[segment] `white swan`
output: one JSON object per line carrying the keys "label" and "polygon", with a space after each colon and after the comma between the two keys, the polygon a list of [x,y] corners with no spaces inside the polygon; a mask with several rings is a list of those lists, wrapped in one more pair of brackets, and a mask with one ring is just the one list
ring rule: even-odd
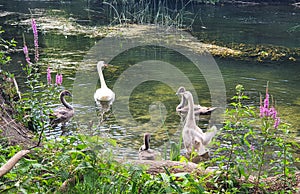
{"label": "white swan", "polygon": [[206,153],[205,147],[208,145],[217,132],[217,130],[216,126],[213,126],[210,130],[205,133],[196,124],[194,110],[193,106],[194,104],[193,98],[192,94],[188,91],[184,91],[183,95],[187,100],[189,109],[187,114],[186,121],[184,125],[182,133],[184,146],[187,150],[188,155],[189,155],[193,152],[191,151],[195,151],[200,155],[202,155]]}
{"label": "white swan", "polygon": [[139,159],[142,160],[159,160],[161,159],[161,155],[160,152],[158,152],[154,150],[150,149],[150,135],[149,133],[145,133],[144,136],[144,144],[140,147],[139,152]]}
{"label": "white swan", "polygon": [[[183,94],[186,91],[184,87],[180,86],[182,87],[179,87],[176,93],[176,95],[180,95],[181,96],[181,100],[180,104],[176,107],[176,112],[177,112],[184,115],[185,114],[187,114],[189,108],[190,107],[186,106],[186,99]],[[212,111],[213,111],[217,108],[215,107],[207,107],[199,105],[193,105],[194,110],[194,114],[197,115],[210,115]]]}
{"label": "white swan", "polygon": [[112,90],[108,88],[105,82],[105,80],[102,72],[102,68],[107,66],[108,65],[103,62],[105,61],[99,61],[97,64],[97,69],[100,79],[101,88],[97,89],[95,93],[94,94],[94,99],[97,105],[102,107],[103,108],[108,108],[111,106],[115,99],[115,94]]}

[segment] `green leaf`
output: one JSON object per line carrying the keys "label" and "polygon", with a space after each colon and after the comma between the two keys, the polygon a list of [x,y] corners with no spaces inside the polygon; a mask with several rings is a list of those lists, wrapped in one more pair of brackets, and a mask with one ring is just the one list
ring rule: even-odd
{"label": "green leaf", "polygon": [[168,175],[165,173],[160,173],[160,175],[163,181],[167,183],[169,183],[169,179],[170,179]]}

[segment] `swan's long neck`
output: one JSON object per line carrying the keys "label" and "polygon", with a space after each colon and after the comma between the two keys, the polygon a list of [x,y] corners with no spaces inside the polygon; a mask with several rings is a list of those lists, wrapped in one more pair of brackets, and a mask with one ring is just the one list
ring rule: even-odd
{"label": "swan's long neck", "polygon": [[182,95],[181,97],[181,101],[178,107],[181,108],[183,108],[185,105],[186,100],[184,96]]}
{"label": "swan's long neck", "polygon": [[97,64],[97,69],[100,79],[101,87],[107,87],[106,82],[105,84],[105,80],[102,72],[102,65]]}
{"label": "swan's long neck", "polygon": [[61,103],[68,109],[74,110],[73,109],[73,107],[66,101],[64,97],[66,95],[61,95],[60,98]]}
{"label": "swan's long neck", "polygon": [[194,112],[194,103],[192,95],[188,95],[190,96],[187,99],[188,103],[188,107],[189,107],[186,119],[186,125],[192,127],[196,126],[196,124]]}
{"label": "swan's long neck", "polygon": [[148,134],[146,134],[144,138],[144,142],[145,150],[151,149],[150,148],[150,135]]}

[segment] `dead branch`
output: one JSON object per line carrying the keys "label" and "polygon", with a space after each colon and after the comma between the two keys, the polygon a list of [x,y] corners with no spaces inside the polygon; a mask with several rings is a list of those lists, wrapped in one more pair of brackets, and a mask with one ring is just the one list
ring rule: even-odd
{"label": "dead branch", "polygon": [[20,93],[19,88],[16,80],[14,76],[13,78],[13,82],[16,89],[16,91],[18,95],[19,99],[21,99],[21,91]]}
{"label": "dead branch", "polygon": [[7,173],[14,167],[21,158],[30,152],[29,150],[22,150],[20,151],[7,161],[0,169],[0,177],[4,176]]}

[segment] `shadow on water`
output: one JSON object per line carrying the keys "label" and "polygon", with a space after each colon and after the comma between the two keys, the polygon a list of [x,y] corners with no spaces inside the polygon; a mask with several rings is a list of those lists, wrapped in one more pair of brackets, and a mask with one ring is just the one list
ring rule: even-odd
{"label": "shadow on water", "polygon": [[[249,7],[227,6],[194,5],[188,10],[196,15],[193,26],[193,34],[201,41],[214,41],[226,44],[234,43],[257,44],[270,44],[284,46],[290,48],[300,47],[300,31],[295,26],[299,25],[300,10],[293,7],[284,5],[276,6],[253,6]],[[168,142],[171,136],[176,136],[173,141],[178,141],[181,127],[180,117],[174,112],[179,100],[174,91],[166,84],[154,80],[145,82],[136,87],[131,93],[129,107],[132,117],[141,125],[136,127],[126,126],[126,118],[121,126],[111,114],[101,128],[94,128],[101,133],[109,133],[110,137],[116,139],[129,157],[135,157],[136,150],[140,147],[144,131],[154,132],[152,146],[164,149],[164,143]],[[270,93],[274,96],[280,115],[283,120],[291,123],[295,132],[300,130],[300,79],[299,75],[300,69],[299,62],[288,61],[268,62],[261,62],[237,60],[220,58],[215,58],[225,82],[228,101],[234,94],[235,84],[243,84],[246,90],[246,94],[251,97],[253,105],[258,106],[260,94],[264,94],[267,81],[269,81]],[[19,1],[1,1],[0,8],[4,14],[0,18],[3,27],[6,31],[5,36],[11,38],[12,34],[19,43],[17,47],[21,48],[22,38],[24,32],[28,43],[32,42],[32,35],[29,29],[18,25],[19,21],[29,16],[28,8],[46,10],[65,10],[63,14],[81,24],[98,25],[108,24],[110,20],[106,16],[103,8],[92,5],[87,1],[24,1],[21,5]],[[159,60],[167,62],[179,68],[191,81],[197,92],[197,96],[200,104],[207,106],[211,105],[209,89],[204,78],[186,58],[176,52],[153,46],[146,46],[137,48],[127,51],[116,57],[110,62],[113,66],[104,72],[108,87],[112,87],[122,72],[131,66],[145,60]],[[84,65],[82,61],[87,51],[99,40],[82,36],[69,36],[40,32],[40,39],[41,55],[43,64],[42,71],[46,70],[47,65],[51,65],[54,69],[60,67],[64,75],[64,85],[66,89],[72,90],[77,68]],[[85,107],[80,104],[74,104],[77,116],[73,123],[88,125],[91,117],[95,117],[96,113],[95,107]],[[21,73],[21,67],[12,65],[5,68],[16,74],[21,87],[24,80]],[[21,51],[13,55],[13,64],[25,63],[23,55]],[[202,121],[198,124],[205,129],[208,125],[208,121]],[[151,112],[151,107],[156,107],[156,112]],[[151,118],[158,122],[151,123]],[[43,81],[46,82],[46,75]],[[158,68],[157,73],[161,73]]]}

